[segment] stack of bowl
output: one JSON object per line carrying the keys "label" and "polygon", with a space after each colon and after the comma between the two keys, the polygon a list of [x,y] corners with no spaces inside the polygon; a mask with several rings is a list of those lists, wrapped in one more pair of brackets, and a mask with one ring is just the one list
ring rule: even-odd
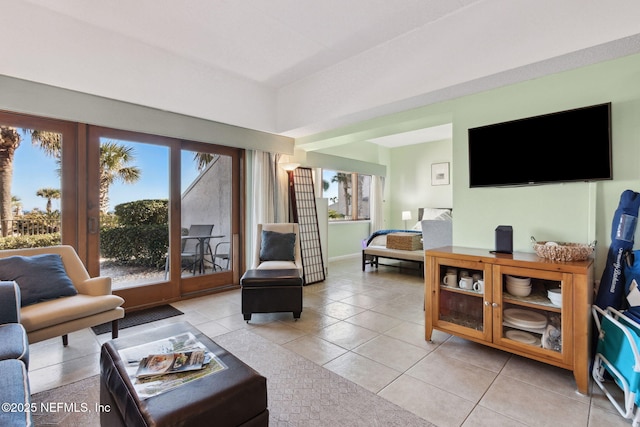
{"label": "stack of bowl", "polygon": [[531,278],[525,277],[514,276],[506,275],[506,288],[508,293],[514,296],[518,296],[522,297],[527,296],[531,293],[532,284],[531,286]]}
{"label": "stack of bowl", "polygon": [[559,288],[554,288],[547,291],[547,295],[552,304],[562,307],[562,296],[561,289]]}

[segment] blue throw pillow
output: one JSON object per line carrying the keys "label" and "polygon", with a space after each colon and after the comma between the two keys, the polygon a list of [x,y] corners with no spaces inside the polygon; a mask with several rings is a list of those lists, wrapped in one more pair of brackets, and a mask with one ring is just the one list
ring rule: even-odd
{"label": "blue throw pillow", "polygon": [[263,230],[261,237],[260,260],[263,261],[295,261],[295,241],[296,237],[295,233],[282,233],[271,231]]}
{"label": "blue throw pillow", "polygon": [[66,273],[61,257],[57,254],[43,254],[29,257],[21,256],[12,256],[0,259],[0,280],[14,281],[18,284],[21,294],[21,307],[46,300],[76,295],[77,291]]}

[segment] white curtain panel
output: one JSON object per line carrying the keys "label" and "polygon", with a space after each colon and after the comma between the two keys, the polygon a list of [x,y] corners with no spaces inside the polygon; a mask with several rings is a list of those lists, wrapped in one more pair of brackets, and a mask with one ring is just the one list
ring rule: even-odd
{"label": "white curtain panel", "polygon": [[276,183],[276,196],[274,201],[275,205],[275,222],[280,223],[292,222],[290,219],[289,185],[287,172],[278,164],[282,162],[282,155],[278,154],[274,158]]}
{"label": "white curtain panel", "polygon": [[372,176],[371,189],[370,217],[371,225],[371,233],[385,228],[383,210],[384,196],[384,187],[385,179],[381,176]]}
{"label": "white curtain panel", "polygon": [[279,167],[280,154],[264,152],[257,150],[253,152],[253,183],[252,181],[253,198],[252,223],[254,227],[261,223],[289,222],[288,177],[286,171]]}
{"label": "white curtain panel", "polygon": [[253,180],[252,187],[253,201],[252,220],[253,230],[257,224],[275,222],[275,208],[274,201],[276,196],[275,177],[275,169],[271,157],[271,153],[256,150],[253,153]]}

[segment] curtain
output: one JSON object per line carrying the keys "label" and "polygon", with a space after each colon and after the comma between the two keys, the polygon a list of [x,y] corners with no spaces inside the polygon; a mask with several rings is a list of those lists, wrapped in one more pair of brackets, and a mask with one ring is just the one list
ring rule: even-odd
{"label": "curtain", "polygon": [[372,233],[385,228],[385,224],[383,211],[384,197],[384,176],[372,176],[371,191],[370,216],[371,228],[370,232]]}
{"label": "curtain", "polygon": [[286,172],[278,166],[281,155],[273,153],[263,152],[257,150],[253,152],[253,173],[252,192],[253,197],[252,224],[254,227],[261,223],[289,222],[288,178]]}
{"label": "curtain", "polygon": [[249,251],[247,253],[249,266],[253,261],[252,256],[256,239],[255,232],[258,224],[285,222],[289,222],[289,211],[288,178],[287,173],[278,164],[282,155],[255,150],[252,153],[252,182],[251,188],[252,206],[251,223],[248,228],[250,237]]}

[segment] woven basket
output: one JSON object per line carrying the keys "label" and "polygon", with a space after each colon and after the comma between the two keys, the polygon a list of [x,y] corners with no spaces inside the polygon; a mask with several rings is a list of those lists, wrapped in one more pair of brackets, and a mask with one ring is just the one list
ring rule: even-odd
{"label": "woven basket", "polygon": [[539,257],[545,258],[557,261],[580,261],[585,260],[593,253],[595,246],[595,242],[589,245],[585,244],[557,242],[551,242],[557,244],[546,244],[550,242],[542,241],[536,241],[535,238],[531,237],[534,250]]}
{"label": "woven basket", "polygon": [[421,234],[417,233],[396,232],[387,234],[386,247],[389,249],[406,250],[411,251],[415,250],[422,249]]}

